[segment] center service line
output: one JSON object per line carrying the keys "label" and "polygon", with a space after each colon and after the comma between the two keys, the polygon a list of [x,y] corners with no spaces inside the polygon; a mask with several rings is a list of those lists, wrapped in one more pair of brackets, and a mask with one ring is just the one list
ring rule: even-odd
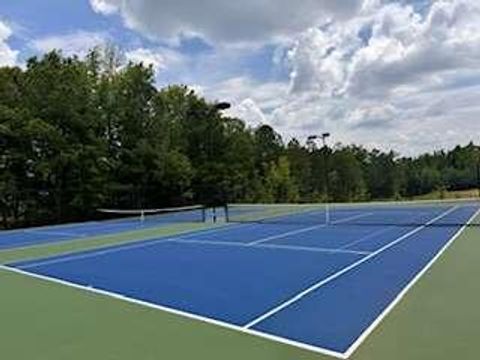
{"label": "center service line", "polygon": [[442,214],[431,220],[427,223],[418,227],[367,256],[348,266],[336,273],[320,281],[276,307],[256,318],[244,326],[245,329],[249,329],[269,318],[293,304],[297,302],[306,296],[345,274],[356,268],[371,259],[419,232],[456,210],[459,207],[457,206],[451,208]]}
{"label": "center service line", "polygon": [[[247,245],[256,245],[271,241],[271,240],[275,240],[287,237],[291,235],[295,235],[321,228],[327,227],[329,224],[322,224],[314,226],[287,232],[281,234],[268,237],[254,241]],[[330,224],[334,225],[339,224],[349,221],[365,217],[373,215],[371,213],[362,214],[353,216],[343,219],[335,221]]]}

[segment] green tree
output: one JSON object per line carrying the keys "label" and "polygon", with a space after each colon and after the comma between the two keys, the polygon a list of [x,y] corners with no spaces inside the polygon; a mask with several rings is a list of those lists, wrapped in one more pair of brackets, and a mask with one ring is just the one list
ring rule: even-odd
{"label": "green tree", "polygon": [[297,139],[293,139],[287,144],[286,155],[290,164],[291,174],[299,190],[299,196],[304,201],[313,201],[313,194],[312,163],[311,154],[307,148],[301,146]]}
{"label": "green tree", "polygon": [[361,165],[355,156],[354,152],[349,148],[345,148],[337,151],[332,155],[330,179],[330,190],[335,201],[356,201],[365,199],[366,193],[366,186]]}
{"label": "green tree", "polygon": [[55,51],[29,60],[25,69],[0,67],[0,208],[1,222],[4,227],[95,218],[97,207],[117,207],[126,208],[157,207],[197,202],[211,204],[227,201],[270,202],[314,202],[328,199],[338,201],[354,201],[366,199],[388,199],[425,194],[438,189],[461,190],[477,186],[478,147],[471,143],[451,150],[400,158],[394,152],[372,151],[355,145],[317,148],[311,141],[304,146],[294,139],[285,146],[281,136],[268,124],[251,130],[241,119],[226,117],[213,105],[183,84],[160,89],[156,88],[154,70],[141,64],[125,63],[123,55],[113,45],[103,49],[93,49],[84,60],[74,57],[66,57]]}
{"label": "green tree", "polygon": [[281,156],[276,164],[272,162],[265,178],[265,187],[270,198],[273,202],[282,203],[298,202],[299,199],[298,190],[290,171],[290,164],[287,157]]}
{"label": "green tree", "polygon": [[260,172],[261,176],[264,176],[268,170],[271,163],[273,162],[277,162],[279,158],[283,153],[283,142],[281,136],[271,127],[267,125],[264,125],[257,128],[254,133],[256,161],[255,166]]}
{"label": "green tree", "polygon": [[384,199],[398,197],[400,192],[400,186],[398,175],[398,168],[395,160],[396,156],[394,152],[384,153],[378,150],[373,150],[368,156],[366,169],[367,173],[367,179],[369,192],[372,197],[376,199],[386,198]]}

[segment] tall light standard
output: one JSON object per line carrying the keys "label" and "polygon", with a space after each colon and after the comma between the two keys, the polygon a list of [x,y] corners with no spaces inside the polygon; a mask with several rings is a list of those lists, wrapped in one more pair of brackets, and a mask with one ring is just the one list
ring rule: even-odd
{"label": "tall light standard", "polygon": [[[231,108],[231,104],[227,102],[218,102],[213,105],[208,112],[208,116],[209,118],[215,114],[217,112],[223,111],[228,109]],[[208,156],[211,157],[213,153],[213,127],[211,124],[209,127],[209,136],[208,143],[209,141],[208,148]],[[209,123],[212,124],[212,122]]]}
{"label": "tall light standard", "polygon": [[330,207],[329,203],[330,199],[329,192],[329,178],[328,173],[329,175],[328,156],[328,148],[327,139],[330,138],[331,134],[327,132],[320,135],[313,135],[308,137],[308,143],[315,143],[316,140],[322,140],[323,146],[324,179],[325,192],[326,204],[326,224],[328,225],[330,222]]}
{"label": "tall light standard", "polygon": [[[217,112],[223,111],[231,108],[231,104],[227,102],[218,102],[213,105],[208,113],[209,118]],[[214,129],[212,125],[214,121],[210,121],[209,131],[208,138],[209,136],[208,143],[208,157],[209,161],[212,161],[213,153],[213,131]],[[217,221],[217,215],[216,208],[219,196],[218,189],[212,189],[216,193],[213,199],[210,200],[212,204],[212,212],[213,222],[216,223]],[[223,194],[221,197],[223,198]],[[209,194],[212,195],[214,194]]]}
{"label": "tall light standard", "polygon": [[480,198],[480,145],[476,147],[476,175],[477,185],[478,195]]}
{"label": "tall light standard", "polygon": [[322,140],[323,146],[326,147],[327,147],[327,139],[332,135],[329,133],[324,133],[321,135],[313,135],[308,137],[308,141],[311,142],[318,140]]}
{"label": "tall light standard", "polygon": [[226,110],[230,108],[231,108],[231,104],[227,102],[218,102],[213,106],[215,110],[221,111]]}

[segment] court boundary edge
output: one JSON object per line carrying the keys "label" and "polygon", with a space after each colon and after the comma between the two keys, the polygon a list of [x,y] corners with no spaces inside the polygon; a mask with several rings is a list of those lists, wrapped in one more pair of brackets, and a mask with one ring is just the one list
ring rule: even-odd
{"label": "court boundary edge", "polygon": [[418,227],[403,235],[393,240],[370,254],[347,266],[326,278],[322,279],[273,308],[258,316],[245,325],[245,328],[251,328],[259,324],[281,312],[292,305],[296,303],[305,297],[316,291],[340,277],[365,263],[371,259],[380,255],[391,248],[415,235],[425,229],[428,225],[432,224],[448,215],[458,209],[458,207],[453,207],[443,213],[432,219],[426,224]]}
{"label": "court boundary edge", "polygon": [[472,216],[447,242],[430,261],[426,264],[424,268],[417,273],[416,275],[396,297],[370,325],[357,339],[347,350],[344,354],[346,359],[353,355],[366,340],[380,325],[403,299],[404,299],[409,292],[436,263],[462,234],[473,221],[480,216],[480,208]]}
{"label": "court boundary edge", "polygon": [[137,305],[162,311],[171,314],[217,326],[249,335],[258,337],[286,345],[344,360],[350,358],[369,336],[401,301],[406,296],[409,291],[428,271],[448,249],[462,234],[471,222],[480,215],[479,209],[469,220],[465,225],[461,227],[435,256],[412,280],[374,321],[346,351],[342,353],[277,336],[237,325],[169,307],[148,302],[136,299],[113,292],[94,288],[55,278],[38,274],[13,267],[0,264],[0,270],[33,278],[47,282],[54,283],[79,290]]}
{"label": "court boundary edge", "polygon": [[194,320],[245,334],[262,338],[301,349],[341,359],[346,360],[345,354],[324,348],[311,345],[251,329],[246,329],[241,326],[184,311],[170,307],[140,300],[117,293],[82,285],[48,276],[42,275],[5,265],[0,265],[0,270],[21,275],[43,281],[72,288],[86,292],[95,294],[148,308],[162,311],[166,313],[179,316],[187,319]]}

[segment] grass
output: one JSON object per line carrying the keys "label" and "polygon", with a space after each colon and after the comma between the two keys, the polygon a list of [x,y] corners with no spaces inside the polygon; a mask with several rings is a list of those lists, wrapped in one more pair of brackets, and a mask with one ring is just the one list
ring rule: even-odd
{"label": "grass", "polygon": [[414,200],[432,200],[455,199],[465,199],[476,198],[480,196],[480,189],[468,189],[470,190],[450,191],[443,191],[439,190],[426,194],[417,196],[412,199]]}
{"label": "grass", "polygon": [[[87,359],[121,360],[140,359],[144,360],[173,359],[218,360],[222,359],[303,360],[326,360],[326,357],[218,327],[116,300],[110,298],[0,270],[0,316],[3,325],[0,329],[0,358],[20,360],[44,360]],[[470,226],[446,253],[410,292],[353,356],[352,360],[434,360],[477,359],[477,345],[480,332],[480,288],[478,284],[480,273],[480,229]]]}

